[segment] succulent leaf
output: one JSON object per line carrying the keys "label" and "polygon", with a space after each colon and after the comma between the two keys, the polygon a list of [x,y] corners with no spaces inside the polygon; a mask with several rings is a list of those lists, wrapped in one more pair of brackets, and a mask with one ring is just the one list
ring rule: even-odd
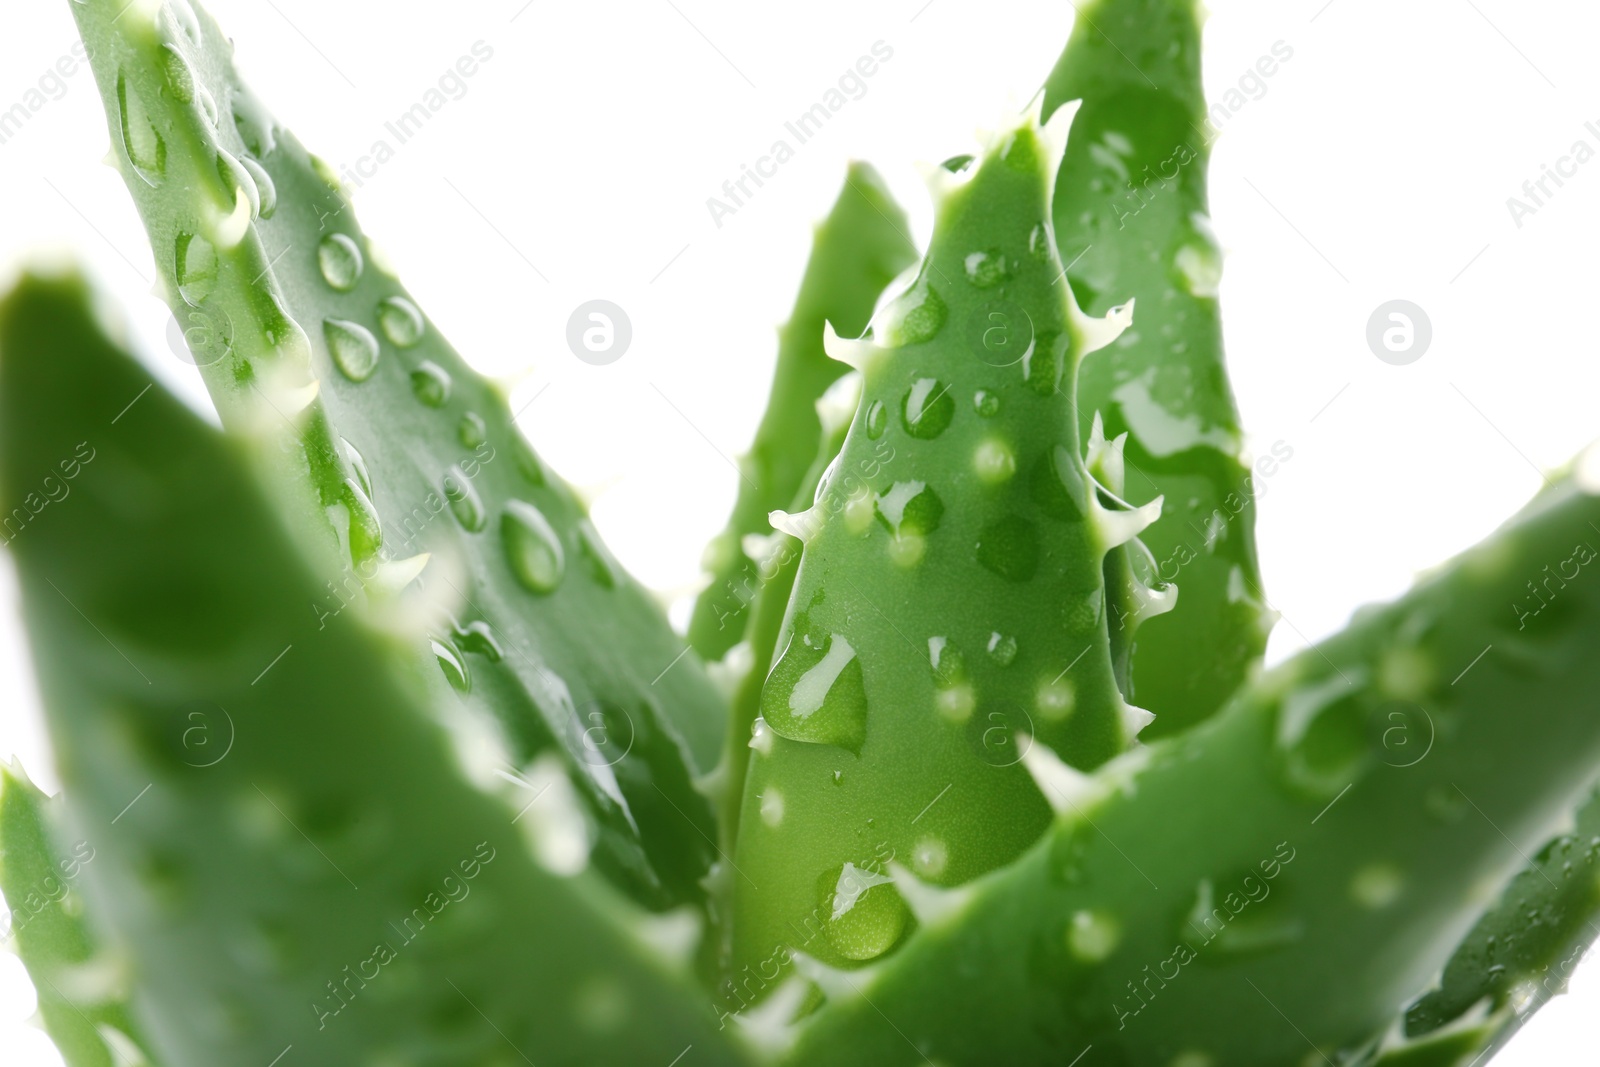
{"label": "succulent leaf", "polygon": [[[1542,561],[1595,559],[1600,500],[1566,479],[1540,495],[1496,534],[1420,583],[1398,602],[1365,612],[1345,631],[1263,676],[1206,725],[1131,752],[1094,773],[1097,795],[1076,801],[1025,857],[975,883],[968,906],[918,930],[863,990],[866,1002],[823,1007],[802,1030],[791,1063],[826,1055],[835,1064],[989,1064],[1000,1047],[1012,1065],[1061,1063],[1092,1045],[1099,1060],[1132,1064],[1366,1062],[1532,849],[1591,791],[1600,757],[1600,727],[1591,699],[1600,669],[1590,650],[1600,630],[1600,584],[1580,575],[1523,628],[1512,609]],[[1441,1031],[1407,1053],[1418,1061],[1477,1039]],[[1513,989],[1544,952],[1506,956]],[[1569,925],[1543,944],[1551,947],[1576,934]]]}
{"label": "succulent leaf", "polygon": [[1572,829],[1550,841],[1502,892],[1496,904],[1480,918],[1444,967],[1436,985],[1407,1008],[1393,1045],[1374,1061],[1382,1067],[1399,1067],[1417,1062],[1418,1050],[1437,1044],[1459,1049],[1458,1058],[1441,1063],[1486,1061],[1549,999],[1564,992],[1574,969],[1600,934],[1600,796],[1592,795],[1577,811]]}
{"label": "succulent leaf", "polygon": [[[1105,438],[1126,437],[1127,500],[1165,499],[1164,516],[1108,562],[1112,641],[1128,672],[1127,698],[1157,715],[1145,739],[1179,732],[1217,711],[1260,661],[1271,620],[1261,598],[1254,534],[1255,499],[1261,479],[1293,451],[1281,442],[1251,470],[1241,459],[1243,441],[1224,361],[1217,293],[1222,257],[1208,219],[1206,171],[1211,139],[1200,78],[1200,5],[1194,0],[1093,0],[1079,5],[1069,44],[1045,84],[1045,116],[1071,100],[1080,102],[1053,194],[1054,232],[1075,293],[1085,310],[1098,314],[1136,298],[1139,323],[1105,351],[1084,363],[1077,383],[1081,430],[1088,435],[1094,414],[1103,418]],[[1174,582],[1183,590],[1172,604],[1165,587]],[[1170,608],[1152,619],[1151,606]]]}
{"label": "succulent leaf", "polygon": [[[97,325],[82,281],[27,277],[0,308],[0,504],[17,507],[86,441],[96,457],[78,471],[71,498],[38,515],[12,546],[73,833],[93,842],[97,856],[81,875],[88,902],[118,933],[139,1016],[159,1053],[174,1063],[270,1063],[292,1051],[299,1062],[454,1064],[473,1062],[668,1063],[692,1045],[697,1063],[746,1063],[684,975],[647,947],[639,911],[589,872],[561,878],[533,860],[526,835],[551,813],[536,800],[520,825],[499,800],[468,781],[472,755],[440,727],[451,689],[360,607],[320,626],[303,605],[322,588],[324,562],[289,534],[240,447],[188,412]],[[194,711],[231,742],[220,755],[196,747]]]}
{"label": "succulent leaf", "polygon": [[415,643],[420,659],[440,662],[457,687],[483,693],[512,740],[514,766],[524,768],[546,749],[562,752],[602,830],[595,861],[640,899],[658,907],[699,896],[715,838],[714,816],[691,780],[714,769],[721,752],[726,706],[653,600],[606,551],[577,496],[541,462],[518,431],[504,394],[465,363],[376,257],[330,171],[273,119],[233,69],[232,46],[206,12],[184,0],[158,5],[89,0],[71,5],[90,53],[116,146],[113,155],[149,233],[160,276],[225,426],[262,442],[256,451],[306,535],[337,547],[347,566],[302,609],[324,621],[365,596],[393,562],[433,560],[422,579],[441,608]]}
{"label": "succulent leaf", "polygon": [[753,602],[764,582],[759,565],[743,550],[743,538],[771,532],[766,516],[773,510],[791,508],[824,440],[815,404],[849,368],[827,357],[822,344],[824,325],[831,323],[854,337],[864,329],[878,297],[891,280],[917,260],[907,219],[871,165],[853,162],[829,215],[815,227],[811,252],[792,314],[780,331],[777,361],[768,401],[752,445],[740,464],[745,474],[727,527],[706,549],[710,582],[697,600],[689,628],[690,643],[706,660],[719,660],[745,636]]}
{"label": "succulent leaf", "polygon": [[[1138,724],[1116,690],[1107,640],[1102,569],[1106,552],[1146,522],[1100,504],[1079,451],[1072,385],[1079,360],[1103,327],[1078,311],[1047,236],[1052,160],[1043,132],[1031,118],[1001,137],[940,201],[933,243],[918,275],[878,314],[866,339],[842,342],[830,334],[830,355],[849,347],[862,367],[863,397],[839,455],[822,478],[808,512],[778,519],[805,542],[776,661],[766,678],[740,822],[733,892],[736,973],[794,949],[832,966],[853,966],[886,953],[914,923],[885,866],[894,859],[937,886],[959,884],[1016,858],[1045,830],[1050,810],[1015,753],[1020,735],[1039,736],[1076,767],[1093,768],[1127,747]],[[1012,348],[984,346],[998,313]]]}
{"label": "succulent leaf", "polygon": [[99,939],[84,920],[82,897],[73,884],[95,855],[93,844],[85,839],[66,847],[53,838],[53,825],[62,821],[58,803],[38,790],[19,766],[0,769],[0,888],[10,906],[10,921],[4,936],[24,964],[38,994],[38,1015],[68,1067],[117,1067],[126,1062],[149,1062],[148,1046],[131,1017],[115,962],[100,949]]}

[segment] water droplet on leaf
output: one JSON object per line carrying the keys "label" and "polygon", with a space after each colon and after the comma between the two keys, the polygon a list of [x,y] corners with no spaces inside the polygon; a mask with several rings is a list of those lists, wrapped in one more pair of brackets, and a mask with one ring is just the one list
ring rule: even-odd
{"label": "water droplet on leaf", "polygon": [[465,662],[451,645],[433,638],[430,642],[431,649],[436,658],[443,673],[453,689],[464,694],[470,692],[471,686],[470,675]]}
{"label": "water droplet on leaf", "polygon": [[955,404],[950,387],[935,378],[919,378],[906,393],[902,406],[902,418],[906,431],[914,437],[926,440],[936,438],[950,425],[954,414]]}
{"label": "water droplet on leaf", "polygon": [[330,318],[324,321],[324,335],[333,360],[345,376],[355,382],[365,381],[374,372],[379,356],[379,347],[376,338],[364,326],[350,321]]}
{"label": "water droplet on leaf", "polygon": [[452,466],[443,478],[443,489],[451,511],[462,527],[471,532],[480,532],[486,524],[486,513],[480,496],[472,483],[459,466]]}
{"label": "water droplet on leaf", "polygon": [[361,251],[354,240],[345,234],[335,233],[322,238],[317,251],[319,266],[322,276],[329,286],[339,291],[348,291],[356,285],[363,273],[364,261]]}
{"label": "water droplet on leaf", "polygon": [[886,428],[888,420],[888,411],[882,401],[875,400],[868,407],[865,418],[865,427],[868,438],[874,440],[880,438]]}
{"label": "water droplet on leaf", "polygon": [[908,909],[890,877],[845,863],[834,873],[825,874],[821,881],[821,911],[828,917],[824,930],[829,944],[844,958],[858,961],[876,958],[891,949],[905,930],[909,916]]}
{"label": "water droplet on leaf", "polygon": [[832,634],[818,647],[799,636],[792,637],[769,674],[761,694],[761,715],[774,732],[791,740],[838,745],[857,753],[865,738],[867,706],[862,666],[850,642],[842,635]]}
{"label": "water droplet on leaf", "polygon": [[1009,267],[1004,256],[999,251],[980,251],[967,255],[964,260],[964,267],[969,281],[978,289],[989,289],[1004,282],[1009,276]]}
{"label": "water droplet on leaf", "polygon": [[502,520],[502,534],[511,568],[521,584],[530,591],[541,595],[553,592],[559,585],[564,574],[565,556],[560,540],[546,518],[534,505],[518,500],[512,500],[507,503]]}
{"label": "water droplet on leaf", "polygon": [[167,150],[165,142],[153,126],[143,103],[129,84],[126,76],[119,72],[117,86],[120,125],[125,153],[139,177],[154,188],[164,176]]}
{"label": "water droplet on leaf", "polygon": [[410,375],[412,390],[417,399],[427,406],[437,408],[443,406],[448,400],[451,392],[452,382],[448,372],[431,361],[424,361]]}
{"label": "water droplet on leaf", "polygon": [[214,246],[204,236],[180,232],[175,241],[175,279],[181,298],[191,306],[199,307],[212,292],[218,277],[219,262]]}
{"label": "water droplet on leaf", "polygon": [[482,417],[471,411],[464,413],[458,425],[458,438],[463,446],[472,449],[476,449],[486,441],[486,426]]}
{"label": "water droplet on leaf", "polygon": [[415,304],[405,297],[396,295],[385,298],[379,302],[377,310],[380,327],[387,338],[399,348],[409,348],[421,341],[425,328],[425,323],[422,314]]}

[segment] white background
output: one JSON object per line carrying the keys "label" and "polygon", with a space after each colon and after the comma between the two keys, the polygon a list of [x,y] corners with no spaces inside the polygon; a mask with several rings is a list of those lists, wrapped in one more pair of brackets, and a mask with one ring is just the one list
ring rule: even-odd
{"label": "white background", "polygon": [[[1029,98],[1065,43],[1074,10],[1061,0],[832,0],[756,5],[725,0],[629,0],[601,5],[509,0],[462,3],[214,0],[211,8],[238,43],[238,63],[278,117],[335,166],[351,165],[479,39],[495,54],[423,131],[354,194],[362,218],[432,316],[478,367],[517,381],[514,406],[548,386],[523,419],[539,451],[594,499],[594,518],[620,558],[679,606],[696,588],[700,547],[723,521],[736,489],[731,460],[748,442],[765,398],[775,339],[804,263],[812,222],[828,208],[849,158],[875,162],[910,211],[920,243],[931,215],[913,164],[971,150],[974,135]],[[1211,168],[1214,221],[1229,256],[1222,293],[1230,364],[1246,425],[1260,450],[1281,439],[1295,450],[1260,500],[1260,542],[1268,594],[1283,616],[1270,648],[1276,660],[1339,627],[1357,604],[1398,594],[1414,574],[1485,535],[1534,491],[1540,476],[1600,433],[1594,334],[1600,159],[1586,165],[1519,228],[1505,202],[1582,139],[1600,150],[1600,66],[1592,61],[1600,14],[1592,5],[1479,0],[1216,0],[1205,40],[1208,93],[1216,100],[1281,39],[1294,55],[1226,125]],[[170,354],[149,251],[120,178],[98,163],[109,142],[98,98],[85,69],[0,149],[0,271],[31,249],[67,246],[125,306],[148,358],[200,408],[206,404],[196,373]],[[895,50],[867,88],[718,229],[704,204],[881,39]],[[53,789],[7,560],[0,560],[0,747]],[[1593,1063],[1600,969],[1592,963],[1497,1063],[1549,1067]],[[0,111],[16,103],[76,40],[67,2],[11,4],[0,43]],[[562,341],[571,309],[596,296],[618,302],[633,318],[633,348],[608,368],[580,364]],[[1363,340],[1372,309],[1395,297],[1419,303],[1433,320],[1432,349],[1409,367],[1380,363]],[[17,960],[0,955],[0,1055],[13,1065],[60,1062],[22,1023],[33,1002]]]}

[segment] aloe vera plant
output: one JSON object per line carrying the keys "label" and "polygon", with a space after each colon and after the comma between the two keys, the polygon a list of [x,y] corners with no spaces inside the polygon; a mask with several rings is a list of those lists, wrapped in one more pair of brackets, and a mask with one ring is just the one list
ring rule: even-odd
{"label": "aloe vera plant", "polygon": [[1087,361],[1079,378],[1079,408],[1102,415],[1106,437],[1125,435],[1126,492],[1141,501],[1163,497],[1165,518],[1110,561],[1122,571],[1123,604],[1112,606],[1111,637],[1124,658],[1129,698],[1156,714],[1148,738],[1179,732],[1218,710],[1261,657],[1268,629],[1254,544],[1255,482],[1293,452],[1281,443],[1248,468],[1241,458],[1242,436],[1223,361],[1217,297],[1222,257],[1208,217],[1206,178],[1212,132],[1200,87],[1200,25],[1191,4],[1123,1],[1084,5],[1068,45],[1045,84],[1045,114],[1070,101],[1081,100],[1054,192],[1052,210],[1062,261],[1085,309],[1097,314],[1136,298],[1139,310],[1135,326],[1104,357]]}
{"label": "aloe vera plant", "polygon": [[[163,285],[225,423],[255,437],[287,506],[318,518],[306,531],[337,551],[346,564],[304,608],[320,622],[427,563],[440,611],[424,642],[458,690],[488,692],[505,736],[507,770],[514,772],[548,749],[562,753],[601,830],[596,859],[642,899],[661,906],[695,898],[711,854],[711,811],[691,780],[715,768],[724,726],[721,700],[652,600],[611,558],[575,497],[525,444],[503,395],[466,365],[373,255],[336,180],[281,127],[233,73],[230,45],[210,17],[185,3],[147,8],[97,0],[74,6],[120,151],[116,161],[150,233]],[[516,808],[532,793],[513,793]]]}
{"label": "aloe vera plant", "polygon": [[[0,302],[0,514],[26,527],[10,540],[63,794],[47,801],[17,767],[0,776],[0,888],[47,1027],[69,1065],[238,1063],[912,1065],[1457,1065],[1480,1062],[1556,991],[1600,930],[1600,725],[1592,713],[1600,592],[1588,579],[1600,522],[1593,461],[1563,472],[1496,533],[1334,637],[1263,673],[1267,613],[1254,551],[1252,476],[1223,363],[1216,295],[1220,258],[1207,221],[1198,14],[1189,0],[1089,2],[1038,99],[976,150],[931,169],[936,228],[917,266],[903,217],[872,169],[857,164],[816,238],[733,515],[706,553],[707,582],[684,639],[603,546],[579,499],[526,445],[504,396],[465,364],[373,253],[337,183],[242,85],[218,26],[188,0],[81,0],[75,4],[125,179],[223,427],[213,430],[152,379],[79,274],[36,268]],[[1561,583],[1535,615],[1510,611],[1531,579]],[[38,488],[63,475],[81,491],[45,511]]]}

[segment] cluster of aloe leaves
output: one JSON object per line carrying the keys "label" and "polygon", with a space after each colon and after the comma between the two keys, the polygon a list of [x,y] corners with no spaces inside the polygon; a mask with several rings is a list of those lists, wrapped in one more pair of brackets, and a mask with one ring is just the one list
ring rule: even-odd
{"label": "cluster of aloe leaves", "polygon": [[[238,81],[229,40],[190,0],[75,0],[123,174],[224,429],[190,414],[129,354],[119,326],[73,270],[32,269],[0,304],[0,496],[64,793],[47,801],[15,767],[0,790],[0,882],[45,1024],[69,1064],[786,1064],[1448,1065],[1480,1062],[1556,991],[1600,929],[1600,716],[1593,715],[1600,590],[1587,572],[1600,505],[1588,466],[1559,474],[1497,533],[1337,635],[1268,672],[1248,470],[1223,359],[1216,295],[1221,259],[1207,221],[1198,17],[1193,0],[1105,0],[1081,5],[1071,41],[1028,114],[932,172],[937,226],[920,260],[898,209],[871,168],[856,164],[816,239],[733,516],[707,551],[708,582],[684,640],[602,544],[579,499],[520,437],[505,397],[461,359],[373,253],[336,181]],[[1189,163],[1127,212],[1129,181],[1180,149]],[[1542,610],[1515,609],[1536,582]]]}

